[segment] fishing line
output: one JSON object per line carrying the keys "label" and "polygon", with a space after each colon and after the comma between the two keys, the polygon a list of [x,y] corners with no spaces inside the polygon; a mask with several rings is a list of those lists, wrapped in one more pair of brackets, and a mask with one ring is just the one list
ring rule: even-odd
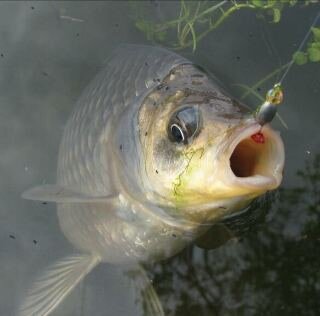
{"label": "fishing line", "polygon": [[[253,140],[258,143],[265,142],[262,133],[261,135],[261,130],[264,125],[271,122],[277,113],[277,106],[282,103],[283,99],[283,94],[282,83],[288,74],[293,65],[295,61],[294,58],[292,58],[280,80],[267,92],[265,100],[263,104],[259,106],[255,113],[255,120],[259,123],[261,127],[260,132],[252,136]],[[320,10],[313,21],[299,46],[297,52],[301,51],[305,44],[309,36],[312,31],[312,29],[317,23],[320,17]]]}
{"label": "fishing line", "polygon": [[[320,17],[320,10],[318,13],[305,36],[299,46],[297,50],[297,51],[301,51],[305,44],[312,30],[312,29],[317,23]],[[283,75],[278,83],[281,85],[284,79],[287,75],[289,71],[294,63],[294,60],[292,59]]]}
{"label": "fishing line", "polygon": [[[259,24],[261,29],[262,39],[264,40],[265,44],[266,45],[270,52],[271,56],[274,55],[277,61],[278,65],[278,67],[281,67],[283,64],[281,60],[281,57],[277,48],[275,44],[274,43],[272,36],[269,29],[264,20],[264,23],[261,23]],[[280,76],[278,73],[277,77],[277,81],[278,80]]]}

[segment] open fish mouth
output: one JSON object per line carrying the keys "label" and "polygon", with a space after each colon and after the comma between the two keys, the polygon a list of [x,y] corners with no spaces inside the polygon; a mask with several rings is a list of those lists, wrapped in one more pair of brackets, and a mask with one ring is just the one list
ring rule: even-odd
{"label": "open fish mouth", "polygon": [[284,146],[279,134],[267,126],[263,126],[262,130],[260,125],[256,124],[255,125],[242,129],[235,139],[231,143],[229,148],[230,152],[229,161],[230,168],[229,171],[232,184],[245,188],[266,190],[275,189],[281,182],[284,163]]}

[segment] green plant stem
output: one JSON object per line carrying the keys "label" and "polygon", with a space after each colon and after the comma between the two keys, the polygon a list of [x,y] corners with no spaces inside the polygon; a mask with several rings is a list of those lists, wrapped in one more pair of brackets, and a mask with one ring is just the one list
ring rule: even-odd
{"label": "green plant stem", "polygon": [[[255,88],[242,84],[233,84],[233,86],[236,86],[241,88],[245,90],[245,93],[254,95],[256,98],[263,102],[264,100],[264,99],[258,92],[253,89]],[[243,97],[242,95],[241,100]]]}
{"label": "green plant stem", "polygon": [[[205,31],[197,37],[198,42],[199,41],[225,21],[231,14],[241,9],[247,8],[248,9],[256,9],[256,7],[252,5],[248,4],[239,4],[235,6],[233,6],[226,11],[225,12],[218,20]],[[175,48],[176,49],[178,50],[186,48],[194,45],[193,40],[191,40],[186,43],[185,44]]]}
{"label": "green plant stem", "polygon": [[229,2],[226,0],[225,0],[211,7],[206,10],[205,10],[196,17],[197,19],[201,18],[201,17],[213,12],[225,4]]}
{"label": "green plant stem", "polygon": [[196,49],[197,41],[196,37],[196,33],[195,32],[192,24],[190,22],[189,25],[192,35],[193,39],[193,49],[192,47],[193,53]]}
{"label": "green plant stem", "polygon": [[[197,7],[194,14],[193,18],[189,21],[187,21],[187,22],[184,28],[183,28],[181,36],[178,37],[180,45],[183,46],[184,44],[184,42],[190,32],[191,32],[193,40],[193,51],[195,51],[196,47],[196,34],[193,26],[198,17],[198,13],[200,9],[201,3],[202,2],[198,2]],[[185,1],[181,2],[184,3],[184,2]]]}

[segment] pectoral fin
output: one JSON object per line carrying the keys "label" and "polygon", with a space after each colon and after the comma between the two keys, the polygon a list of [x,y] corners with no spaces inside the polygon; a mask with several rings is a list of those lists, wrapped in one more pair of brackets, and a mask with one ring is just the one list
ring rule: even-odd
{"label": "pectoral fin", "polygon": [[144,306],[145,311],[145,315],[152,316],[165,316],[162,305],[158,296],[152,284],[152,281],[148,277],[145,271],[142,266],[138,265],[136,267],[128,271],[128,275],[132,281],[140,296],[142,300],[141,305]]}
{"label": "pectoral fin", "polygon": [[26,191],[22,194],[22,198],[32,200],[61,203],[92,203],[103,202],[107,201],[114,202],[118,199],[118,195],[102,196],[90,196],[85,194],[81,192],[77,192],[65,187],[57,185],[52,185],[46,184],[48,185],[43,185],[32,188]]}
{"label": "pectoral fin", "polygon": [[27,293],[27,295],[19,309],[18,316],[46,316],[56,308],[59,304],[83,278],[100,262],[100,258],[92,255],[75,255],[63,259],[57,262],[46,270],[43,274],[38,277]]}

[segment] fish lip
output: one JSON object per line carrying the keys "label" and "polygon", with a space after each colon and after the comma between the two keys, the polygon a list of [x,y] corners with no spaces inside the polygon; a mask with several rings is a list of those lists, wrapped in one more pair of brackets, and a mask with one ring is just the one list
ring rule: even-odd
{"label": "fish lip", "polygon": [[[267,125],[262,127],[256,123],[250,125],[243,128],[237,132],[237,136],[229,143],[227,156],[229,161],[228,176],[231,181],[231,184],[240,188],[248,189],[251,191],[265,191],[274,189],[278,187],[282,180],[282,176],[285,158],[284,147],[282,140],[278,132],[275,131]],[[230,159],[236,148],[240,143],[246,139],[250,139],[252,135],[257,134],[255,133],[262,132],[269,146],[264,154],[269,154],[268,164],[265,168],[265,174],[260,174],[258,173],[251,176],[245,177],[236,176],[231,167],[231,163]],[[266,144],[257,144],[256,146],[264,146]]]}

